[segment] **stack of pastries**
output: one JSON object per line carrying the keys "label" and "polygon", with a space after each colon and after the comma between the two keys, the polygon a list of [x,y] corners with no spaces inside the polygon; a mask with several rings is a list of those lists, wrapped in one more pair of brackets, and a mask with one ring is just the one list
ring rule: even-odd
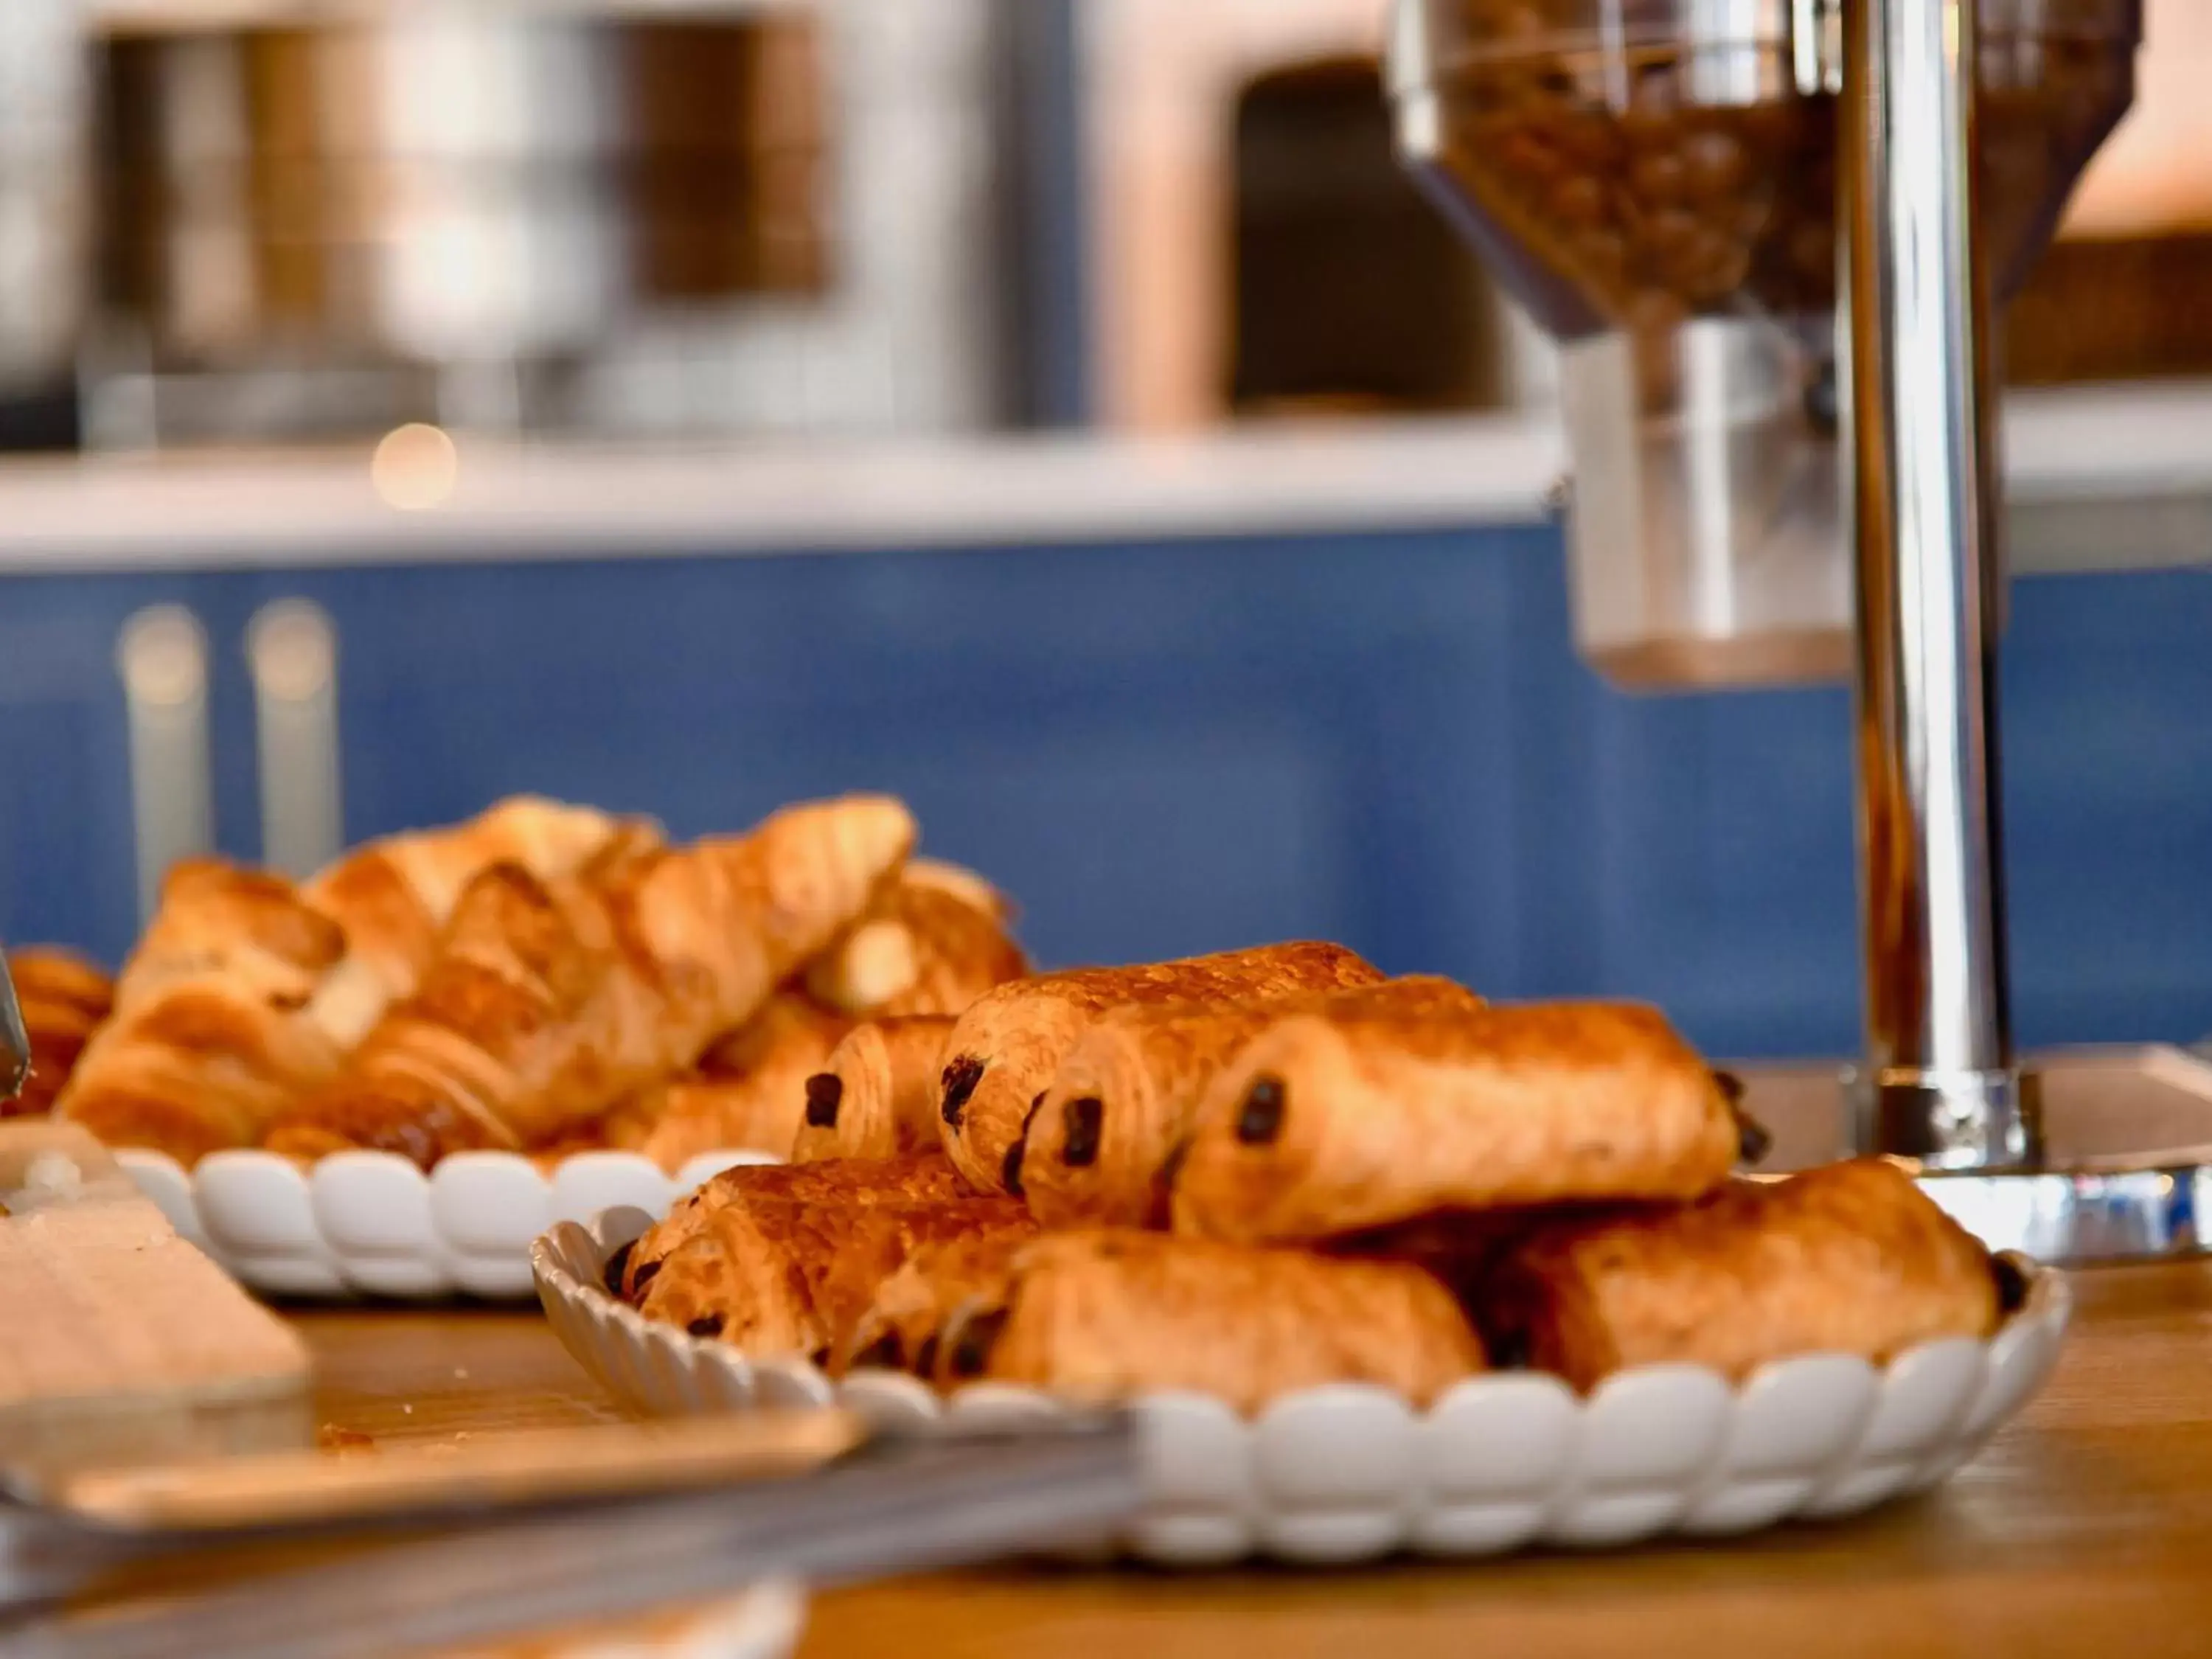
{"label": "stack of pastries", "polygon": [[33,1093],[20,1106],[80,1123],[112,1146],[152,1148],[188,1164],[222,1149],[264,1147],[304,1159],[354,1148],[397,1152],[427,1168],[453,1152],[501,1149],[549,1158],[596,1147],[639,1150],[671,1170],[710,1149],[792,1152],[805,1115],[804,1083],[863,1018],[947,1018],[1027,969],[1004,898],[972,872],[915,855],[916,824],[896,799],[860,794],[784,808],[745,834],[672,845],[653,824],[526,796],[504,801],[467,823],[371,842],[304,883],[213,860],[192,860],[169,873],[156,914],[112,986],[80,963],[47,952],[12,958],[33,1034]]}
{"label": "stack of pastries", "polygon": [[806,1357],[832,1370],[894,1367],[942,1387],[997,1379],[1097,1403],[1158,1389],[1201,1390],[1250,1413],[1285,1392],[1333,1381],[1380,1383],[1420,1404],[1484,1370],[1534,1367],[1587,1391],[1619,1370],[1670,1361],[1703,1364],[1735,1380],[1779,1358],[1832,1351],[1880,1362],[1927,1340],[1988,1336],[2026,1295],[2026,1279],[1945,1216],[1898,1167],[1869,1159],[1771,1180],[1742,1174],[1765,1148],[1734,1087],[1648,1007],[1603,1002],[1494,1006],[1446,979],[1387,977],[1339,946],[1294,944],[1152,965],[1033,975],[996,986],[957,1017],[902,1015],[858,1025],[799,1088],[804,1121],[791,1165],[727,1170],[608,1263],[605,1290],[645,1315],[761,1357]]}

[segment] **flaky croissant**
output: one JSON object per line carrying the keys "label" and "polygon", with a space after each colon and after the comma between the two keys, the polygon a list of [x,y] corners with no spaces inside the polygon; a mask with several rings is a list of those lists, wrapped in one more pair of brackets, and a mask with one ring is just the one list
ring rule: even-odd
{"label": "flaky croissant", "polygon": [[74,953],[54,948],[32,947],[9,952],[8,963],[31,1045],[31,1069],[21,1091],[13,1100],[0,1100],[0,1117],[43,1115],[51,1109],[91,1037],[112,1009],[114,985],[105,973]]}
{"label": "flaky croissant", "polygon": [[155,917],[116,983],[114,1012],[86,1046],[57,1103],[57,1115],[80,1124],[110,1146],[152,1148],[188,1163],[216,1150],[253,1145],[284,1106],[335,1074],[342,1056],[337,1044],[304,1012],[318,985],[344,951],[343,930],[282,878],[208,858],[181,862],[166,878]]}
{"label": "flaky croissant", "polygon": [[915,827],[903,805],[885,797],[859,796],[786,808],[744,836],[708,840],[680,849],[653,849],[562,881],[539,882],[514,865],[495,866],[466,889],[417,993],[387,1011],[333,1081],[286,1113],[268,1141],[273,1149],[308,1157],[351,1146],[392,1151],[427,1166],[446,1153],[474,1148],[525,1148],[559,1139],[653,1082],[693,1066],[714,1039],[744,1024],[784,981],[854,920],[909,852]]}
{"label": "flaky croissant", "polygon": [[957,1015],[994,987],[1027,975],[1030,964],[1009,930],[1014,915],[1011,902],[975,873],[943,861],[916,858],[883,891],[866,915],[808,968],[804,988],[816,1002],[858,1018]]}
{"label": "flaky croissant", "polygon": [[343,1050],[358,1044],[391,1003],[415,990],[462,893],[474,876],[498,863],[514,864],[542,882],[568,876],[603,854],[618,833],[637,842],[659,841],[658,832],[641,823],[619,821],[602,812],[525,795],[503,800],[471,821],[453,827],[381,837],[350,853],[302,885],[302,897],[341,926],[346,951],[318,988],[308,1008],[310,1016]]}

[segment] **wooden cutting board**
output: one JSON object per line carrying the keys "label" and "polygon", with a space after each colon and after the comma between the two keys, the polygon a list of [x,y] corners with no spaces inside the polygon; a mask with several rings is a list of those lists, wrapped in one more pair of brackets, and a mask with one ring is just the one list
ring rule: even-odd
{"label": "wooden cutting board", "polygon": [[71,1126],[27,1121],[0,1127],[0,1462],[34,1470],[306,1447],[313,1437],[310,1357],[301,1340],[176,1231],[96,1140]]}

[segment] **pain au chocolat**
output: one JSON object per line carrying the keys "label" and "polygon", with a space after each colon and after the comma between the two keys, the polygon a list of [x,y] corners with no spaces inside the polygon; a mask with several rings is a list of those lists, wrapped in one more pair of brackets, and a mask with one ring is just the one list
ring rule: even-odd
{"label": "pain au chocolat", "polygon": [[823,1066],[803,1084],[803,1116],[792,1155],[801,1163],[836,1158],[888,1158],[941,1149],[938,1131],[939,1080],[945,1042],[956,1022],[951,1016],[915,1016],[867,1021],[850,1030],[829,1055]]}
{"label": "pain au chocolat", "polygon": [[1127,968],[1085,969],[1017,981],[988,993],[962,1015],[946,1045],[939,1100],[940,1132],[946,1152],[964,1176],[981,1191],[1004,1191],[1019,1179],[1018,1152],[1029,1117],[1068,1053],[1097,1017],[1112,1008],[1135,1004],[1247,1001],[1375,983],[1383,975],[1354,953],[1334,944],[1300,942]]}
{"label": "pain au chocolat", "polygon": [[1480,1007],[1480,999],[1453,981],[1413,975],[1352,989],[1229,1004],[1146,1004],[1115,1008],[1099,1017],[1063,1060],[1030,1127],[1022,1164],[1023,1190],[1032,1212],[1045,1226],[1165,1226],[1168,1223],[1166,1173],[1213,1078],[1253,1038],[1285,1016],[1387,1011],[1409,1018],[1446,1017]]}
{"label": "pain au chocolat", "polygon": [[1857,1355],[1878,1365],[1919,1343],[1948,1337],[1985,1338],[2025,1293],[2025,1281],[2009,1261],[1992,1257],[1895,1165],[1869,1158],[1824,1167],[1776,1182],[1739,1181],[1693,1204],[1538,1226],[1519,1242],[1473,1298],[1495,1360],[1551,1371],[1585,1391],[1619,1370],[1669,1362],[1704,1365],[1738,1381],[1768,1362],[1814,1352]]}
{"label": "pain au chocolat", "polygon": [[948,1320],[931,1364],[933,1380],[945,1387],[985,1379],[1031,1385],[1079,1401],[1114,1402],[1162,1389],[1202,1391],[1249,1414],[1285,1394],[1332,1382],[1376,1383],[1423,1406],[1485,1364],[1480,1340],[1452,1295],[1420,1268],[1391,1263],[1336,1261],[1300,1251],[1250,1248],[1133,1231],[1049,1233],[1018,1249],[1000,1292],[973,1299]]}
{"label": "pain au chocolat", "polygon": [[1382,1008],[1290,1016],[1271,1024],[1214,1079],[1174,1176],[1170,1211],[1176,1231],[1241,1242],[1328,1239],[1441,1212],[1622,1200],[1690,1200],[1726,1181],[1738,1153],[1739,1131],[1726,1094],[1703,1061],[1656,1011],[1633,1004],[1559,1003],[1408,1015]]}
{"label": "pain au chocolat", "polygon": [[800,1206],[836,1217],[880,1206],[915,1206],[951,1203],[969,1196],[969,1189],[939,1154],[889,1160],[842,1160],[806,1164],[745,1164],[725,1170],[678,1202],[665,1218],[608,1262],[609,1289],[635,1304],[639,1302],[668,1257],[705,1229],[716,1213],[726,1208]]}

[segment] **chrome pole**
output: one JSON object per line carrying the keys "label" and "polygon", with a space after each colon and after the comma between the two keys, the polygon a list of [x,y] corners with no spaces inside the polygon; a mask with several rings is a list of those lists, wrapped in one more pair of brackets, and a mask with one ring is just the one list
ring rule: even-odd
{"label": "chrome pole", "polygon": [[2039,1157],[2040,1136],[2010,1049],[1998,811],[1993,574],[1999,556],[1986,281],[1976,232],[1975,0],[1868,0],[1844,8],[1846,43],[1839,153],[1844,235],[1841,332],[1850,485],[1846,493],[1857,578],[1856,714],[1866,991],[1866,1059],[1856,1082],[1860,1146],[1950,1170],[2019,1166]]}

